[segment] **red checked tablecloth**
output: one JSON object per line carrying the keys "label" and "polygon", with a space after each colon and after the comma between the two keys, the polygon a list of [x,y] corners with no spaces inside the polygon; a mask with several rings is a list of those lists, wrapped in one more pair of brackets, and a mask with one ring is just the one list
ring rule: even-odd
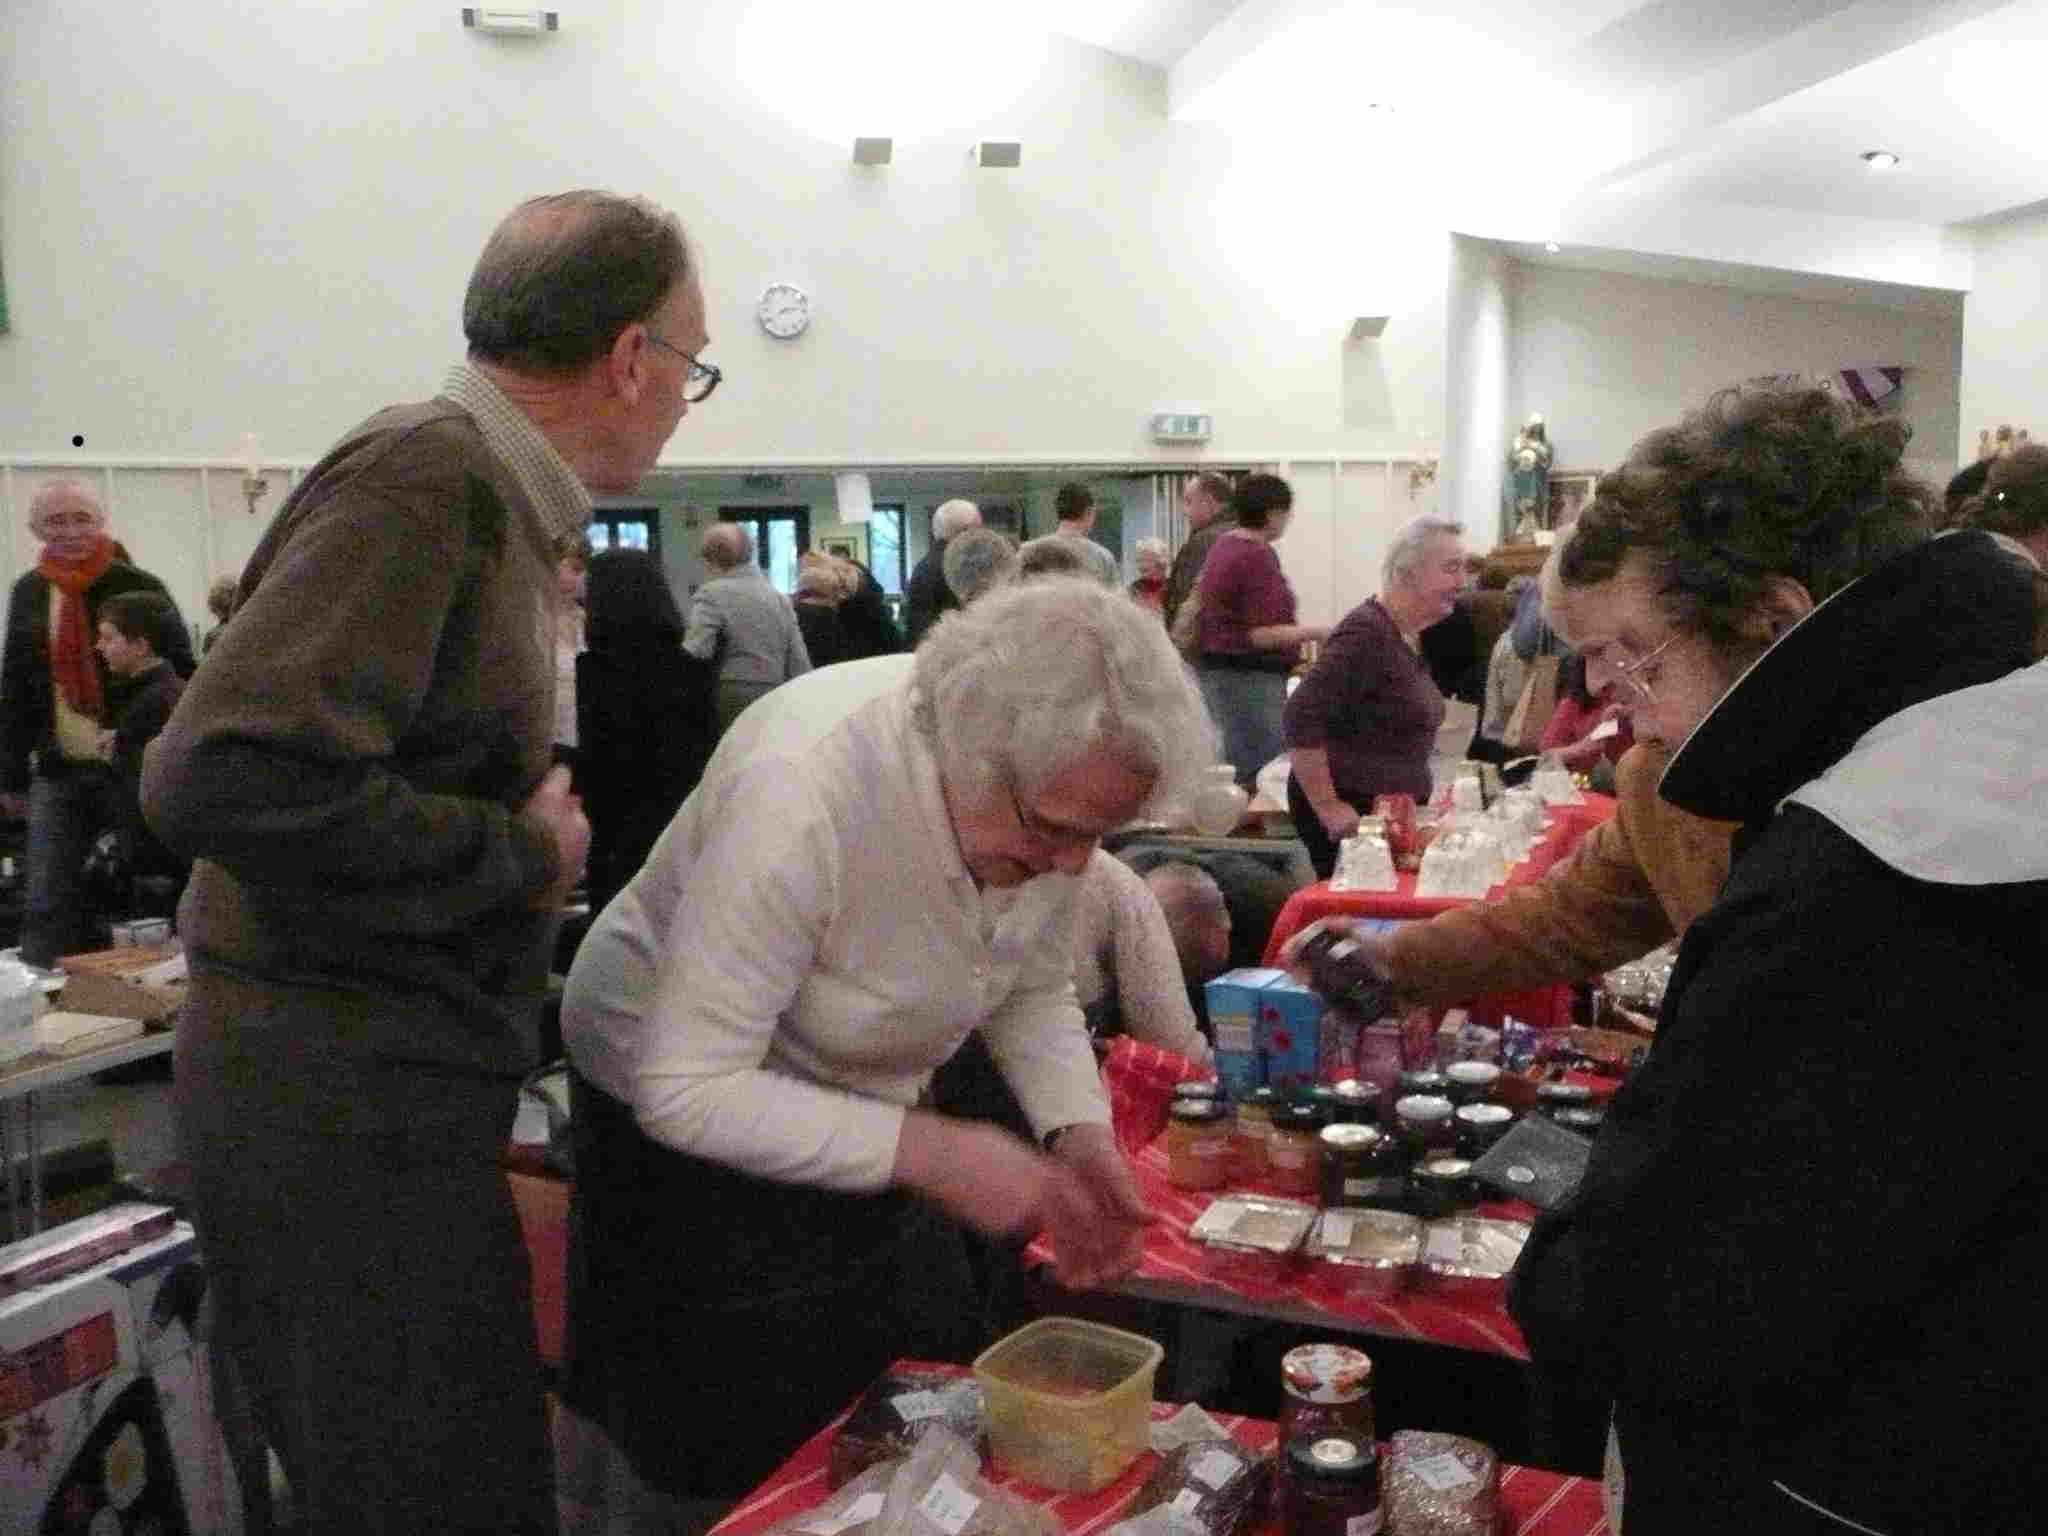
{"label": "red checked tablecloth", "polygon": [[[1597,1536],[1607,1530],[1597,1482],[1503,1463],[1501,1489],[1502,1531],[1518,1536]],[[742,1501],[712,1531],[711,1536],[753,1536],[814,1506],[826,1496],[829,1447],[844,1414],[803,1444],[762,1486]],[[1157,1462],[1147,1451],[1116,1482],[1093,1494],[1064,1494],[996,1471],[995,1482],[1046,1508],[1069,1536],[1087,1536],[1119,1521]],[[1276,1432],[1272,1422],[1216,1413],[1216,1420],[1247,1446],[1262,1450],[1272,1446]],[[1246,1536],[1278,1536],[1277,1521],[1251,1528]],[[892,1367],[892,1371],[947,1369],[907,1360]],[[1154,1420],[1170,1417],[1178,1405],[1154,1403]]]}
{"label": "red checked tablecloth", "polygon": [[[1188,1228],[1214,1198],[1213,1192],[1177,1190],[1167,1179],[1163,1141],[1132,1154],[1132,1164],[1144,1197],[1160,1220],[1149,1231],[1140,1268],[1115,1288],[1124,1294],[1288,1321],[1331,1325],[1356,1331],[1439,1344],[1522,1360],[1530,1358],[1518,1328],[1497,1303],[1441,1297],[1417,1289],[1383,1300],[1364,1300],[1343,1294],[1333,1282],[1327,1266],[1300,1259],[1274,1283],[1256,1283],[1237,1275],[1225,1280],[1205,1272],[1202,1246],[1188,1237]],[[1503,1203],[1482,1207],[1479,1213],[1529,1221],[1534,1214],[1527,1206]],[[1051,1265],[1052,1245],[1041,1235],[1025,1250],[1027,1264]]]}

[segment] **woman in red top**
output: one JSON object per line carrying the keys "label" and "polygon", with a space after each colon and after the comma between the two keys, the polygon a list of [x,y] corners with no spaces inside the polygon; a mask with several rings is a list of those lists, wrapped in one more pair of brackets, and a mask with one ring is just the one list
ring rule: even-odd
{"label": "woman in red top", "polygon": [[1382,593],[1355,607],[1339,624],[1286,708],[1285,723],[1292,767],[1288,794],[1297,830],[1320,878],[1330,878],[1339,842],[1354,831],[1379,794],[1406,793],[1423,803],[1431,792],[1429,757],[1446,705],[1420,652],[1419,633],[1451,612],[1465,572],[1461,524],[1423,516],[1399,529],[1383,563]]}
{"label": "woman in red top", "polygon": [[1328,627],[1296,623],[1295,598],[1272,548],[1291,520],[1292,492],[1280,477],[1255,472],[1237,485],[1231,502],[1237,525],[1216,540],[1203,564],[1196,592],[1199,651],[1197,674],[1203,697],[1222,734],[1224,752],[1240,784],[1250,789],[1259,769],[1285,747],[1281,716],[1286,704],[1286,681],[1302,643],[1324,639]]}

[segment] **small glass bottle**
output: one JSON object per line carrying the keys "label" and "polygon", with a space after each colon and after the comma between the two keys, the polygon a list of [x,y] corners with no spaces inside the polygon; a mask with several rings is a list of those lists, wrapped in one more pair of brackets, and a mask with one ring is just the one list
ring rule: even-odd
{"label": "small glass bottle", "polygon": [[1455,1149],[1455,1133],[1452,1105],[1447,1098],[1434,1095],[1416,1094],[1400,1098],[1395,1106],[1397,1126],[1410,1162],[1421,1163],[1435,1157],[1451,1155]]}
{"label": "small glass bottle", "polygon": [[1320,1179],[1320,1116],[1313,1104],[1285,1104],[1275,1112],[1267,1147],[1269,1185],[1277,1191],[1291,1195],[1314,1197],[1318,1190]]}
{"label": "small glass bottle", "polygon": [[1281,1525],[1284,1536],[1377,1536],[1384,1526],[1376,1448],[1371,1440],[1333,1436],[1289,1441],[1281,1478]]}
{"label": "small glass bottle", "polygon": [[1282,1392],[1277,1428],[1282,1443],[1331,1433],[1373,1444],[1375,1427],[1372,1394],[1372,1361],[1364,1352],[1350,1346],[1321,1342],[1302,1345],[1287,1352],[1281,1360]]}
{"label": "small glass bottle", "polygon": [[1166,1143],[1169,1182],[1181,1189],[1212,1189],[1224,1186],[1230,1178],[1234,1134],[1225,1106],[1217,1100],[1178,1099],[1170,1106]]}

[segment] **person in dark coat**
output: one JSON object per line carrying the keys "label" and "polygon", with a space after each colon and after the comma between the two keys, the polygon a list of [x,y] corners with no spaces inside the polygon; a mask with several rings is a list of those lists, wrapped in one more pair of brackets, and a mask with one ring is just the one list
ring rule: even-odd
{"label": "person in dark coat", "polygon": [[113,771],[123,872],[130,885],[131,906],[144,881],[162,882],[150,899],[151,915],[170,915],[189,872],[189,863],[170,852],[148,827],[139,808],[143,749],[162,731],[184,690],[184,681],[166,658],[185,632],[175,604],[165,594],[144,590],[115,595],[101,605],[96,648],[111,677],[110,725],[102,737],[103,752]]}
{"label": "person in dark coat", "polygon": [[591,910],[598,912],[640,867],[661,832],[698,780],[717,740],[714,671],[681,651],[683,619],[672,590],[656,558],[645,551],[619,548],[592,557],[586,591],[586,649],[577,659],[578,736],[582,747],[578,775],[592,839],[587,874]]}
{"label": "person in dark coat", "polygon": [[1558,551],[1553,617],[1562,635],[1632,695],[1637,739],[1674,753],[1659,790],[1683,810],[1740,825],[1721,898],[1686,931],[1649,1056],[1614,1097],[1577,1193],[1538,1225],[1513,1275],[1510,1304],[1538,1366],[1612,1395],[1630,1532],[1971,1532],[2033,1529],[2048,1494],[2037,1438],[2048,1409],[2048,1343],[2036,1316],[2048,1248],[2048,1035],[2040,1028],[2048,923],[2048,669],[2033,664],[2036,609],[2030,570],[1981,531],[1931,537],[1939,501],[1899,466],[1906,431],[1893,419],[1859,420],[1829,393],[1732,392],[1636,446]]}
{"label": "person in dark coat", "polygon": [[859,576],[858,585],[839,605],[839,615],[847,649],[844,659],[860,659],[872,656],[897,653],[905,647],[902,632],[890,612],[883,587],[870,568],[859,561],[847,561]]}
{"label": "person in dark coat", "polygon": [[980,511],[973,502],[957,498],[943,503],[933,514],[931,526],[932,545],[913,570],[906,587],[906,643],[913,650],[938,617],[961,606],[944,579],[943,568],[946,543],[965,529],[981,525]]}

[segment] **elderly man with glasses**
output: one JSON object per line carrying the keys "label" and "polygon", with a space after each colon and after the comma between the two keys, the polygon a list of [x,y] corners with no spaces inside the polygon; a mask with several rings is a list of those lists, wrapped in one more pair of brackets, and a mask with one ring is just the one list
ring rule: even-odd
{"label": "elderly man with glasses", "polygon": [[675,216],[643,201],[581,190],[523,203],[493,233],[471,277],[462,313],[469,351],[430,400],[390,407],[350,431],[289,496],[244,572],[235,614],[146,760],[144,810],[167,845],[198,860],[180,918],[192,969],[177,1051],[178,1127],[232,1375],[246,1388],[257,1430],[284,1461],[299,1528],[311,1531],[554,1531],[551,1461],[519,1225],[498,1163],[519,1078],[530,1068],[560,910],[581,876],[589,832],[564,768],[553,768],[555,548],[586,526],[593,494],[633,491],[683,416],[715,386],[696,259]]}

